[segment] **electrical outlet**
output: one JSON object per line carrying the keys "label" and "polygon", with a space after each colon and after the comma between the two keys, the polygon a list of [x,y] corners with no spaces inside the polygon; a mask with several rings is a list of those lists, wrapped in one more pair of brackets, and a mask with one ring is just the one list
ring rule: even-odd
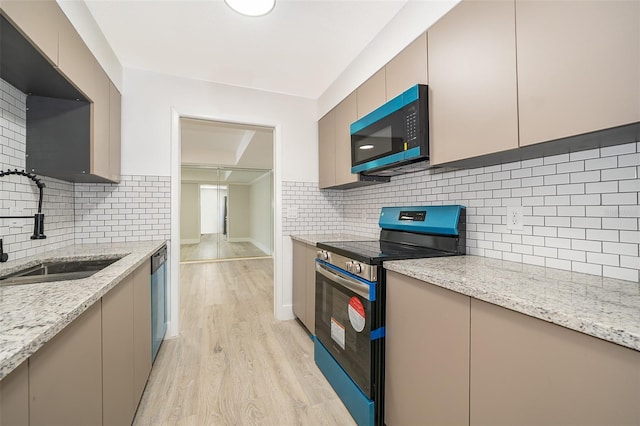
{"label": "electrical outlet", "polygon": [[523,210],[522,206],[508,206],[507,209],[506,225],[507,229],[514,230],[523,230]]}
{"label": "electrical outlet", "polygon": [[287,210],[287,218],[290,219],[297,219],[298,217],[298,207],[296,206],[290,206]]}

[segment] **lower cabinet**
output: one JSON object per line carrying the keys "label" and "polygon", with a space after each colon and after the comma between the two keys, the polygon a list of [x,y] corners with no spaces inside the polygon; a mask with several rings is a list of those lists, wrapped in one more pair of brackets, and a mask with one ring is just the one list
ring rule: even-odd
{"label": "lower cabinet", "polygon": [[640,352],[522,314],[472,298],[471,307],[471,425],[562,425],[566,426],[607,425],[640,425]]}
{"label": "lower cabinet", "polygon": [[70,425],[102,425],[102,360],[101,303],[97,302],[82,314],[39,350],[29,358],[29,414],[31,426]]}
{"label": "lower cabinet", "polygon": [[0,425],[20,426],[55,425],[131,425],[151,369],[151,311],[150,262],[146,261],[64,329],[29,358],[0,381]]}
{"label": "lower cabinet", "polygon": [[106,294],[102,299],[103,385],[103,419],[104,425],[130,425],[133,419],[135,411],[134,398],[134,336],[133,281],[131,277],[127,277],[120,283]]}
{"label": "lower cabinet", "polygon": [[21,426],[29,426],[29,386],[28,361],[25,361],[0,381],[0,425]]}
{"label": "lower cabinet", "polygon": [[386,297],[385,423],[389,426],[412,424],[505,426],[509,425],[528,426],[550,425],[577,426],[600,425],[623,426],[640,425],[640,352],[473,298],[388,270]]}
{"label": "lower cabinet", "polygon": [[151,369],[150,263],[147,261],[129,276],[106,294],[102,299],[103,384],[103,422],[105,426],[131,424]]}
{"label": "lower cabinet", "polygon": [[151,295],[150,274],[151,268],[150,261],[146,261],[132,274],[133,288],[133,303],[134,309],[133,316],[134,350],[133,358],[134,362],[134,367],[133,371],[134,379],[134,412],[141,398],[152,367],[151,302]]}
{"label": "lower cabinet", "polygon": [[293,304],[293,311],[296,316],[305,326],[312,335],[315,334],[315,269],[316,247],[296,240],[292,240],[293,260],[293,286],[292,290]]}
{"label": "lower cabinet", "polygon": [[387,425],[469,425],[469,358],[470,298],[466,296],[396,273],[387,271],[386,301],[385,400],[385,421]]}

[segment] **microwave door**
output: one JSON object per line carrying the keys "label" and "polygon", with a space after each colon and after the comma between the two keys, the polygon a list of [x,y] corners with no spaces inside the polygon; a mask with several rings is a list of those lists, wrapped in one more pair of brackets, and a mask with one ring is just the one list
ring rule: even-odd
{"label": "microwave door", "polygon": [[404,134],[403,123],[396,123],[397,119],[393,113],[392,115],[352,135],[352,166],[359,165],[403,151]]}

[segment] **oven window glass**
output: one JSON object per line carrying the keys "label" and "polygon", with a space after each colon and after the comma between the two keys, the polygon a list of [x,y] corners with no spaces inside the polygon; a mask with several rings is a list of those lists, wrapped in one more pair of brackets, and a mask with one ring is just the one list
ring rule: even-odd
{"label": "oven window glass", "polygon": [[347,373],[368,397],[372,398],[371,377],[372,343],[370,339],[372,319],[372,302],[316,272],[316,336],[320,341]]}

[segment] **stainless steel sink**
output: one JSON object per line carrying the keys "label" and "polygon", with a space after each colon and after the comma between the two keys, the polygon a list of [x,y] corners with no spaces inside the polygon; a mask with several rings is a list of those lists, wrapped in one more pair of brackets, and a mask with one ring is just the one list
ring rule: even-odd
{"label": "stainless steel sink", "polygon": [[75,280],[88,277],[117,261],[120,257],[115,258],[94,260],[81,260],[50,262],[45,262],[32,266],[26,268],[0,278],[0,286],[60,281],[65,280]]}

